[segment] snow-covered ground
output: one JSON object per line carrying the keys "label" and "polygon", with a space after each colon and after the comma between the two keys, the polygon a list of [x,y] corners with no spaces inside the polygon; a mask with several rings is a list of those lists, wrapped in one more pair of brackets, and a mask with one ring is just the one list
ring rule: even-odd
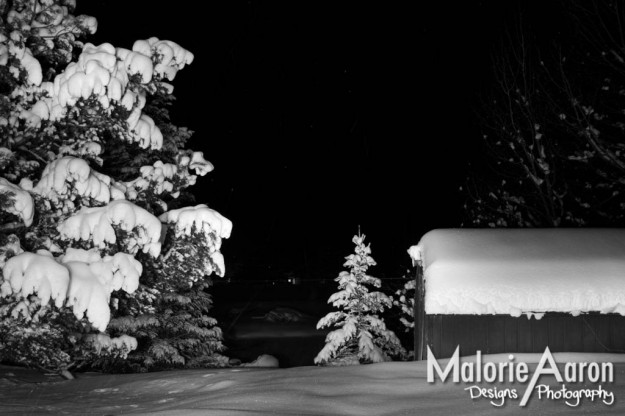
{"label": "snow-covered ground", "polygon": [[[583,400],[579,407],[573,408],[560,401],[532,398],[526,408],[518,407],[519,399],[510,401],[503,407],[494,407],[485,399],[471,399],[464,383],[456,384],[448,382],[431,384],[426,381],[426,362],[396,362],[347,367],[297,367],[285,369],[264,368],[205,369],[122,375],[78,374],[77,380],[65,381],[50,377],[46,378],[31,371],[13,367],[0,367],[0,415],[70,414],[81,415],[115,415],[119,414],[170,415],[418,415],[569,415],[573,414],[596,415],[623,415],[625,406],[625,362],[619,356],[567,354],[554,355],[558,363],[574,358],[608,360],[614,362],[615,382],[603,384],[603,388],[615,393],[615,403],[609,406],[597,401]],[[543,376],[539,382],[559,388],[560,384],[551,376]],[[597,384],[567,384],[571,389],[598,388]],[[526,384],[494,384],[498,388],[515,387],[523,392]],[[535,361],[536,355],[525,355],[516,358],[528,362]]]}

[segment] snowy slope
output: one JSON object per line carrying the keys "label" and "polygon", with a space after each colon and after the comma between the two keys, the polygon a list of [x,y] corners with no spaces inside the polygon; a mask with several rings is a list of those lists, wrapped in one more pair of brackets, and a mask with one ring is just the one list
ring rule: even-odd
{"label": "snowy slope", "polygon": [[524,313],[540,313],[550,311],[577,314],[590,311],[625,314],[625,229],[438,229],[426,233],[417,245],[408,249],[412,259],[422,259],[426,283],[425,309],[427,314],[507,314],[518,316]]}
{"label": "snowy slope", "polygon": [[[568,407],[561,401],[539,400],[533,397],[526,408],[518,407],[519,400],[509,402],[505,407],[495,408],[485,398],[472,401],[464,383],[427,383],[425,362],[393,362],[349,367],[298,367],[287,369],[263,369],[257,368],[188,370],[139,374],[117,375],[79,374],[78,380],[33,383],[37,380],[20,369],[0,367],[0,415],[109,415],[118,414],[175,416],[180,415],[242,416],[257,415],[376,415],[476,415],[569,415],[573,414],[596,415],[622,415],[625,403],[625,364],[615,363],[615,382],[602,386],[615,394],[616,402],[612,406],[586,400],[577,408]],[[552,385],[554,389],[560,386],[551,376],[543,376],[540,383]],[[569,384],[570,389],[597,388],[596,384]],[[515,387],[522,392],[526,384],[496,384],[497,388]],[[578,359],[595,359],[589,356],[578,355]],[[565,358],[556,354],[556,361],[563,362]],[[522,361],[530,363],[529,357],[518,357]],[[603,358],[616,363],[613,356]],[[573,356],[567,354],[566,362]]]}

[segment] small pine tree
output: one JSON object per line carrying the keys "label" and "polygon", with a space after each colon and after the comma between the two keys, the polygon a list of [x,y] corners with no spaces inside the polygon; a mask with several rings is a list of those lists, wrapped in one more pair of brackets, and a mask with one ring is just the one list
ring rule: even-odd
{"label": "small pine tree", "polygon": [[393,357],[399,357],[405,355],[405,351],[393,331],[387,329],[383,319],[377,315],[383,312],[385,307],[390,308],[393,300],[382,292],[369,292],[368,285],[378,288],[382,285],[380,279],[370,276],[366,274],[367,269],[377,263],[370,255],[371,250],[369,245],[365,246],[364,242],[365,236],[360,234],[353,237],[352,241],[356,245],[354,254],[347,256],[344,265],[350,271],[342,271],[335,280],[339,283],[339,291],[333,294],[328,300],[333,306],[342,310],[329,313],[318,322],[317,329],[331,326],[338,328],[327,335],[325,345],[314,360],[315,364],[324,365],[353,365],[388,361]]}

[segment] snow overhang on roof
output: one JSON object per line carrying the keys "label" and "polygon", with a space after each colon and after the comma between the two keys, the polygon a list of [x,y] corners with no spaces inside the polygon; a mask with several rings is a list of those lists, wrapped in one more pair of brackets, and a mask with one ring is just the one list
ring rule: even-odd
{"label": "snow overhang on roof", "polygon": [[410,248],[409,253],[414,261],[420,260],[423,266],[425,281],[425,311],[429,314],[508,314],[514,316],[525,314],[540,318],[544,312],[567,312],[574,315],[592,311],[625,315],[625,228],[601,228],[561,229],[436,229],[425,234],[417,245]]}

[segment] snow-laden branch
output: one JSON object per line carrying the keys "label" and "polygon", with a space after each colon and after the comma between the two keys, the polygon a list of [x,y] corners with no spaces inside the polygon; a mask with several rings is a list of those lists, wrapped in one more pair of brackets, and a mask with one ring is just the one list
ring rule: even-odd
{"label": "snow-laden branch", "polygon": [[191,64],[194,58],[193,54],[174,42],[166,40],[160,40],[154,36],[146,40],[139,40],[134,43],[133,47],[133,51],[153,58],[157,62],[152,71],[161,79],[166,78],[172,82],[178,70],[182,69],[187,64]]}
{"label": "snow-laden branch", "polygon": [[91,169],[86,161],[75,157],[67,156],[55,160],[46,166],[37,185],[33,188],[33,192],[45,197],[56,203],[62,202],[71,203],[76,197],[91,198],[101,203],[108,203],[112,200],[123,199],[124,195],[123,190],[115,186],[111,178]]}
{"label": "snow-laden branch", "polygon": [[139,287],[139,278],[142,274],[143,268],[142,264],[131,255],[126,253],[117,253],[112,256],[108,256],[100,257],[99,253],[95,249],[89,250],[68,248],[64,255],[60,258],[61,262],[67,264],[74,262],[78,262],[87,263],[93,271],[101,284],[103,284],[109,293],[116,290],[122,290],[128,293],[132,293]]}
{"label": "snow-laden branch", "polygon": [[55,261],[51,255],[26,252],[9,259],[3,269],[4,280],[0,286],[0,293],[5,297],[12,295],[26,299],[30,294],[37,294],[43,305],[47,305],[50,300],[59,308],[65,302],[70,280],[69,272],[67,268]]}
{"label": "snow-laden branch", "polygon": [[183,154],[178,157],[178,162],[180,166],[188,167],[190,169],[195,171],[196,175],[203,176],[210,172],[214,169],[213,165],[205,159],[204,160],[203,152],[199,152],[190,152],[187,154]]}
{"label": "snow-laden branch", "polygon": [[112,338],[105,334],[89,334],[85,336],[85,341],[92,344],[97,353],[99,354],[103,351],[121,351],[121,357],[126,359],[128,352],[135,350],[138,345],[136,338],[126,335],[121,335],[121,336]]}
{"label": "snow-laden branch", "polygon": [[232,222],[213,209],[208,208],[205,204],[201,204],[194,207],[186,207],[179,209],[166,212],[159,217],[161,221],[171,224],[175,224],[175,234],[178,236],[182,234],[190,235],[193,227],[200,231],[206,235],[212,234],[220,238],[229,238],[232,230]]}
{"label": "snow-laden branch", "polygon": [[32,223],[34,215],[34,209],[33,200],[30,194],[19,186],[12,183],[3,178],[0,177],[0,194],[8,194],[12,204],[4,208],[7,210],[7,211],[21,218],[26,226],[30,226]]}
{"label": "snow-laden branch", "polygon": [[18,63],[19,66],[10,66],[9,71],[15,78],[19,78],[21,70],[26,71],[26,80],[31,85],[37,85],[41,84],[43,76],[41,66],[39,62],[33,55],[30,49],[24,45],[22,35],[18,32],[13,32],[9,38],[0,33],[0,65],[6,66],[9,62],[9,58],[14,58]]}
{"label": "snow-laden branch", "polygon": [[[76,42],[76,37],[88,33],[94,34],[97,29],[97,20],[93,17],[84,15],[76,16],[69,13],[75,8],[75,4],[67,0],[63,6],[47,0],[27,0],[29,1],[12,2],[2,25],[7,28],[8,36],[0,33],[0,65],[9,67],[9,71],[14,78],[20,79],[22,70],[26,75],[26,82],[30,85],[40,85],[43,78],[41,65],[36,57],[43,53],[53,51],[58,45],[54,42],[62,37],[61,46],[58,51],[68,62],[71,58],[73,46]],[[41,39],[40,43],[35,43],[32,50],[26,46],[31,39]],[[15,58],[10,62],[10,58]]]}
{"label": "snow-laden branch", "polygon": [[224,238],[229,238],[232,230],[232,222],[216,211],[209,208],[205,204],[201,204],[194,207],[186,207],[164,213],[160,216],[160,220],[168,224],[173,224],[175,237],[186,236],[190,236],[195,232],[200,234],[209,251],[209,258],[203,259],[203,274],[208,275],[216,271],[218,275],[223,276],[225,272],[225,263],[223,255],[219,250],[221,247],[221,240]]}
{"label": "snow-laden branch", "polygon": [[79,319],[86,315],[93,326],[100,331],[104,331],[110,320],[110,313],[109,302],[112,291],[120,289],[132,294],[139,286],[139,278],[142,272],[142,265],[130,255],[125,253],[117,253],[113,256],[106,256],[100,259],[96,252],[83,250],[69,249],[62,261],[71,273],[71,280],[67,296],[66,306],[72,306],[74,315]]}
{"label": "snow-laden branch", "polygon": [[83,208],[75,214],[62,222],[58,227],[61,237],[74,240],[92,241],[97,248],[104,248],[109,244],[117,243],[117,237],[113,226],[117,226],[122,230],[129,233],[128,240],[123,242],[127,251],[131,254],[136,254],[139,249],[155,257],[159,255],[161,247],[160,239],[161,233],[161,221],[144,209],[124,200],[116,200],[103,207]]}
{"label": "snow-laden branch", "polygon": [[142,265],[129,254],[123,253],[102,257],[94,250],[71,249],[58,261],[48,252],[43,251],[39,254],[27,252],[16,255],[7,261],[3,269],[4,280],[0,286],[0,294],[4,297],[12,296],[23,301],[17,304],[14,313],[22,314],[26,319],[30,318],[28,310],[24,303],[30,295],[37,295],[42,306],[46,306],[51,301],[58,307],[66,306],[71,307],[76,318],[82,319],[85,315],[93,326],[100,331],[104,331],[110,320],[109,302],[111,293],[115,290],[123,290],[131,294],[139,287],[139,278],[143,270]]}
{"label": "snow-laden branch", "polygon": [[[69,108],[75,106],[80,99],[96,98],[105,111],[111,112],[115,104],[124,108],[130,112],[126,121],[130,140],[137,143],[143,148],[161,149],[163,141],[162,133],[149,116],[141,113],[146,101],[145,92],[131,87],[131,77],[138,76],[141,83],[146,84],[153,82],[161,84],[161,79],[173,80],[177,71],[193,61],[193,54],[173,42],[151,38],[146,41],[137,41],[132,51],[106,43],[96,46],[90,43],[86,43],[77,61],[69,64],[64,71],[56,76],[53,82],[42,82],[41,66],[28,49],[22,46],[24,42],[17,42],[0,35],[0,63],[7,62],[10,56],[16,57],[28,74],[30,87],[13,93],[38,97],[32,106],[21,109],[19,118],[25,120],[28,125],[38,128],[43,120],[58,120],[65,117]],[[163,83],[167,90],[171,91],[169,84]],[[20,68],[10,67],[17,73]],[[192,159],[191,163],[202,163]]]}
{"label": "snow-laden branch", "polygon": [[[74,16],[69,13],[75,9],[75,0],[66,0],[63,6],[54,3],[48,0],[28,0],[29,5],[25,5],[19,11],[15,8],[11,9],[7,14],[6,22],[14,27],[19,27],[23,29],[28,29],[31,35],[44,38],[56,37],[62,34],[67,33],[79,34],[85,32],[92,34],[96,32],[97,28],[97,20],[93,17],[84,15]],[[13,3],[27,3],[23,1]]]}
{"label": "snow-laden branch", "polygon": [[[180,190],[196,184],[197,175],[202,176],[213,170],[213,165],[204,159],[202,152],[185,152],[177,155],[175,164],[158,161],[152,165],[142,166],[140,169],[141,176],[131,181],[122,183],[126,187],[125,195],[130,200],[136,200],[140,194],[149,190],[158,196],[165,193],[169,194],[174,198],[178,197]],[[190,174],[189,170],[194,170],[196,175]]]}

